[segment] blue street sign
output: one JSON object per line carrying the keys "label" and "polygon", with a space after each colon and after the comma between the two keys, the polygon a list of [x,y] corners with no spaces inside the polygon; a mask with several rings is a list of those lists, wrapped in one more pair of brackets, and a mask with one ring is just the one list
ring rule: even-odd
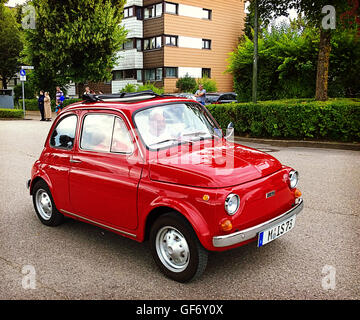
{"label": "blue street sign", "polygon": [[20,70],[20,75],[23,76],[25,76],[26,75],[26,71],[23,69]]}

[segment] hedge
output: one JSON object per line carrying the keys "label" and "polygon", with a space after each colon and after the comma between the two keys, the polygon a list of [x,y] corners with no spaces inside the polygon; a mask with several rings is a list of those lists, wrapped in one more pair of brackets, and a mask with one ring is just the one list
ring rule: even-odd
{"label": "hedge", "polygon": [[0,118],[23,118],[23,111],[18,109],[12,109],[0,108]]}
{"label": "hedge", "polygon": [[[36,99],[25,99],[25,109],[29,111],[39,111],[38,104],[38,100]],[[73,103],[78,102],[83,100],[81,99],[65,99],[63,105],[66,106]],[[54,112],[55,109],[55,99],[51,99],[51,107]],[[19,102],[18,108],[21,109],[22,109],[22,99],[20,99]]]}
{"label": "hedge", "polygon": [[226,129],[229,122],[234,122],[235,134],[243,136],[270,138],[288,138],[288,139],[342,141],[347,142],[353,141],[360,142],[360,99],[343,99],[331,99],[325,102],[316,101],[312,99],[301,99],[266,101],[261,101],[256,104],[252,103],[239,103],[210,105],[207,107],[223,129]]}

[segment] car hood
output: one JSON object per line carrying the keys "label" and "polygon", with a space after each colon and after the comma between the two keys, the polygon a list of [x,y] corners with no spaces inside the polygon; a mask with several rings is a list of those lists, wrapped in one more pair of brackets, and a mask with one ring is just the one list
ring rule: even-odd
{"label": "car hood", "polygon": [[260,151],[234,143],[230,143],[223,139],[216,139],[197,142],[192,145],[186,144],[168,149],[155,152],[156,156],[150,160],[150,178],[155,181],[198,187],[215,188],[229,187],[237,185],[266,176],[282,168],[281,163],[276,159],[270,155]]}

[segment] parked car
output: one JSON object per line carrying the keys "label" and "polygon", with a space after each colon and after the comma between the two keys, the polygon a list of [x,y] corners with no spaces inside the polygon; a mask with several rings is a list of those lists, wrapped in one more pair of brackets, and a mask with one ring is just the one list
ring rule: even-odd
{"label": "parked car", "polygon": [[179,97],[183,97],[189,99],[197,101],[196,100],[196,98],[194,94],[190,93],[174,93],[176,94],[172,94],[172,96]]}
{"label": "parked car", "polygon": [[232,92],[227,92],[229,93],[207,93],[206,96],[205,104],[219,104],[228,103],[237,102],[237,97],[236,93]]}
{"label": "parked car", "polygon": [[[184,98],[157,96],[150,92],[106,96],[86,96],[87,100],[70,105],[59,114],[52,125],[39,158],[32,167],[31,178],[27,183],[36,213],[41,222],[47,226],[56,226],[62,223],[66,217],[96,225],[139,242],[149,240],[153,257],[160,270],[167,276],[179,282],[187,282],[200,276],[205,269],[209,252],[229,250],[256,240],[259,247],[281,236],[294,228],[296,217],[304,207],[301,192],[297,189],[298,172],[282,164],[271,155],[230,141],[207,109],[198,103]],[[231,123],[228,129],[230,134],[233,129]]]}

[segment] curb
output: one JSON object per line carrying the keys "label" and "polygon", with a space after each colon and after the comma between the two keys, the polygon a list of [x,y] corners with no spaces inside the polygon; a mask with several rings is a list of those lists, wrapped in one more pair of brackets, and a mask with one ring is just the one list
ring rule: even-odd
{"label": "curb", "polygon": [[235,136],[234,140],[239,143],[250,143],[267,144],[280,147],[298,147],[319,148],[336,149],[347,150],[360,151],[360,143],[347,143],[337,142],[315,141],[291,140],[276,140],[270,139],[250,138]]}

